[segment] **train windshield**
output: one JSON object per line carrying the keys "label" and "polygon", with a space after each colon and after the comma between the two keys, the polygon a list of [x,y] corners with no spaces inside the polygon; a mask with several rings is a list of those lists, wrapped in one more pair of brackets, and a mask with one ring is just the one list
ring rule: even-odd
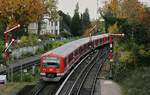
{"label": "train windshield", "polygon": [[59,62],[60,64],[59,59],[55,58],[48,58],[44,60],[43,63],[43,67],[54,67],[59,68],[60,65]]}

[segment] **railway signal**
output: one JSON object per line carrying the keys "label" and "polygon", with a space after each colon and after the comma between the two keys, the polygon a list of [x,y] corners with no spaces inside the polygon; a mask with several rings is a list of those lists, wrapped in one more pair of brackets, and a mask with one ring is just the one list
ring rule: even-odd
{"label": "railway signal", "polygon": [[124,37],[125,36],[124,33],[120,33],[114,34],[109,33],[110,41],[110,46],[109,59],[111,63],[113,60],[113,37]]}
{"label": "railway signal", "polygon": [[14,39],[13,38],[11,42],[8,46],[8,35],[10,32],[14,32],[12,31],[20,27],[20,24],[18,24],[18,25],[8,30],[7,30],[4,32],[5,36],[5,49],[6,47],[5,52],[5,60],[7,64],[8,58],[8,54],[7,50],[10,46],[12,43],[13,41],[14,43]]}
{"label": "railway signal", "polygon": [[[8,62],[8,64],[9,64],[9,55],[10,55],[11,51],[10,51],[10,47],[15,40],[13,38],[9,44],[9,38],[8,38],[9,33],[13,32],[13,30],[14,30],[20,27],[20,24],[17,25],[15,27],[12,28],[11,29],[7,30],[4,33],[5,34],[5,51],[4,52],[5,52],[5,63],[7,65],[7,76],[9,77],[7,78],[9,80],[10,77],[11,76],[11,79],[13,81],[13,69],[11,69],[12,70],[11,73],[9,74],[10,71],[9,70],[10,68],[9,68],[9,65],[7,65],[7,62]],[[12,74],[11,73],[12,73]],[[11,74],[11,75],[10,74]]]}
{"label": "railway signal", "polygon": [[113,56],[113,37],[124,37],[125,36],[124,33],[120,33],[114,34],[109,33],[110,41],[110,49],[108,57],[110,62],[110,73],[109,78],[112,79],[112,70]]}

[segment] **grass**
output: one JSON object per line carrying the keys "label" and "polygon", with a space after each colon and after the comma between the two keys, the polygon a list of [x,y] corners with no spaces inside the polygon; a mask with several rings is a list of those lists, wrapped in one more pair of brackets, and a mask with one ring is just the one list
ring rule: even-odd
{"label": "grass", "polygon": [[[18,83],[20,82],[16,82],[14,83],[8,83],[5,85],[0,85],[0,95],[15,95],[15,93],[16,93],[26,85],[30,85],[33,83],[25,82]],[[21,84],[21,85],[20,86],[20,84]]]}
{"label": "grass", "polygon": [[125,73],[129,76],[123,78],[119,83],[122,87],[122,90],[123,94],[121,95],[150,95],[150,65],[146,66],[141,66],[137,67],[133,70],[129,71],[131,72]]}
{"label": "grass", "polygon": [[21,75],[20,77],[21,73],[22,72],[18,72],[14,73],[13,79],[14,77],[13,82],[7,82],[6,85],[0,85],[0,95],[17,95],[15,94],[25,86],[28,85],[34,85],[39,78],[39,74],[37,70],[37,68],[35,68],[36,72],[34,77],[31,73],[32,71],[33,70],[28,70],[28,72],[24,73],[23,71],[22,76],[23,74],[22,78],[22,82],[21,79]]}

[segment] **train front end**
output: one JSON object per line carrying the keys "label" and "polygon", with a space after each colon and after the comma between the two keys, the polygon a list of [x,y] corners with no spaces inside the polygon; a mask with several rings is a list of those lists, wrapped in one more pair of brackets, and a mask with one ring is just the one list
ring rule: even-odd
{"label": "train front end", "polygon": [[40,64],[40,71],[41,79],[45,81],[59,81],[63,75],[64,73],[64,63],[63,65],[64,61],[64,58],[63,57],[52,54],[47,55],[41,56],[40,61],[41,61]]}

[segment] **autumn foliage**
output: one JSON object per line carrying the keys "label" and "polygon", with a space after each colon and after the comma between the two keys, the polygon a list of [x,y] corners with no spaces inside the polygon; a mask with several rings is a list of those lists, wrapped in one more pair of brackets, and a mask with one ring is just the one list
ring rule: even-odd
{"label": "autumn foliage", "polygon": [[42,0],[0,0],[0,19],[5,19],[5,20],[7,24],[7,26],[11,27],[16,24],[18,24],[18,23],[22,25],[27,24],[30,22],[37,21],[40,17],[41,19],[41,17],[43,13],[43,9],[44,5]]}
{"label": "autumn foliage", "polygon": [[118,18],[126,18],[130,21],[132,22],[139,21],[143,21],[148,15],[145,10],[145,9],[144,5],[140,4],[142,3],[138,1],[140,0],[109,0],[109,2],[105,5],[104,9],[105,7],[105,11],[109,12],[107,11],[111,12],[112,15]]}

